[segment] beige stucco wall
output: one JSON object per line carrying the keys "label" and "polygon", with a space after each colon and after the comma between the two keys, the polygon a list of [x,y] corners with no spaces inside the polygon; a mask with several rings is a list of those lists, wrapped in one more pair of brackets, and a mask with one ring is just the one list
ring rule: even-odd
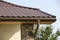
{"label": "beige stucco wall", "polygon": [[21,33],[20,24],[0,24],[0,40],[21,40]]}

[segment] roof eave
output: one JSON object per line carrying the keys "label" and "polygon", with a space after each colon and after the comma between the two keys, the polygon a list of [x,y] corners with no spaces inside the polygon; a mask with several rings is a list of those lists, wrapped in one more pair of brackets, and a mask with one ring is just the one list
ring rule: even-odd
{"label": "roof eave", "polygon": [[[2,21],[7,22],[12,22],[10,21],[15,22],[29,23],[36,23],[36,20],[41,20],[41,24],[51,24],[55,22],[56,20],[56,18],[7,18],[3,19],[4,18],[0,19],[0,22],[4,22]],[[26,22],[26,21],[27,21],[28,22]]]}

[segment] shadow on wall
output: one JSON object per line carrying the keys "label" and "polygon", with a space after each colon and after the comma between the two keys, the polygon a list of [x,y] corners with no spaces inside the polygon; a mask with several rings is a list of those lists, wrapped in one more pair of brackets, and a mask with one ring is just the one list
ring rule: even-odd
{"label": "shadow on wall", "polygon": [[[15,38],[16,39],[13,35],[18,32],[20,29],[20,24],[0,24],[0,40],[12,40]],[[17,36],[19,36],[18,33]],[[19,33],[20,33],[21,32],[19,32]],[[12,36],[12,39],[11,38]]]}

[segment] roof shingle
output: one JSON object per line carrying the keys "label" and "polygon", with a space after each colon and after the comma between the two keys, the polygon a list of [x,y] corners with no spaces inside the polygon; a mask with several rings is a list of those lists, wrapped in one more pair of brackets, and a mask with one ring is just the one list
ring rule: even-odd
{"label": "roof shingle", "polygon": [[33,18],[31,17],[37,18],[41,18],[45,17],[45,18],[49,17],[50,18],[55,17],[55,16],[42,11],[36,8],[33,8],[21,6],[10,3],[4,1],[0,1],[0,17],[26,17],[30,18],[28,17]]}

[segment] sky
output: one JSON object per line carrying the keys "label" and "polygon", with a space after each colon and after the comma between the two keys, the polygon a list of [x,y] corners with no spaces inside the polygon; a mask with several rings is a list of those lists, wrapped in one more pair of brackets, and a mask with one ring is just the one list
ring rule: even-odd
{"label": "sky", "polygon": [[14,4],[25,6],[34,8],[38,8],[43,11],[56,16],[57,21],[56,22],[52,24],[53,29],[54,27],[54,31],[55,33],[57,29],[60,29],[60,0],[6,0],[4,1],[10,2]]}
{"label": "sky", "polygon": [[54,23],[52,25],[54,29],[55,32],[57,29],[60,29],[59,25],[60,27],[60,14],[59,16],[60,12],[60,0],[6,0],[4,1],[10,2],[17,5],[25,6],[34,8],[38,8],[43,11],[56,16],[57,21]]}

